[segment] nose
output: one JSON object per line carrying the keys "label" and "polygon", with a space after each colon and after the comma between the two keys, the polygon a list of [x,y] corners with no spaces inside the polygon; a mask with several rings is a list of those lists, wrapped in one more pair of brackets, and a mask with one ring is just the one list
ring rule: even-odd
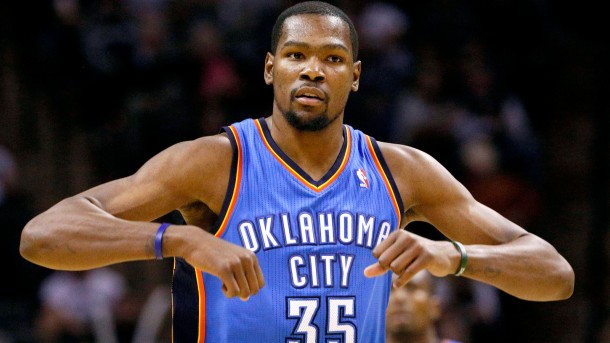
{"label": "nose", "polygon": [[318,82],[325,80],[325,75],[322,66],[320,62],[317,58],[313,57],[308,60],[300,74],[300,77],[302,80]]}
{"label": "nose", "polygon": [[403,288],[399,288],[395,289],[392,289],[390,297],[390,302],[393,302],[400,305],[401,306],[406,303],[409,302],[409,295],[407,290]]}

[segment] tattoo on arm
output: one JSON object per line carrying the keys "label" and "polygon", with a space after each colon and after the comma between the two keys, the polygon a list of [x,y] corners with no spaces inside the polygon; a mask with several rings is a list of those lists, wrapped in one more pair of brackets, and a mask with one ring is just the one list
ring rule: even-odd
{"label": "tattoo on arm", "polygon": [[499,277],[501,273],[500,269],[495,268],[491,267],[486,267],[483,272],[486,277],[493,278]]}
{"label": "tattoo on arm", "polygon": [[470,270],[474,275],[482,275],[486,277],[487,278],[493,279],[499,277],[501,274],[501,270],[497,268],[489,266],[488,266],[481,269],[474,268],[468,269],[466,270]]}
{"label": "tattoo on arm", "polygon": [[76,248],[75,250],[69,242],[67,242],[65,246],[69,253],[70,252],[71,254],[75,254],[77,253]]}

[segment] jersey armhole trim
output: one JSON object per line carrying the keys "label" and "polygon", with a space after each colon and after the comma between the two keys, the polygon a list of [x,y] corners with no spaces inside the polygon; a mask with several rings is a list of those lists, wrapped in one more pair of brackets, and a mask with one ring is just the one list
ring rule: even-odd
{"label": "jersey armhole trim", "polygon": [[206,334],[206,300],[205,285],[201,269],[195,268],[195,272],[197,285],[198,295],[199,300],[198,309],[199,313],[198,318],[199,319],[198,326],[198,337],[197,342],[201,343],[205,342]]}
{"label": "jersey armhole trim", "polygon": [[235,206],[239,192],[242,174],[242,148],[241,141],[236,129],[233,126],[223,127],[230,141],[233,151],[230,174],[228,186],[221,210],[214,226],[216,231],[211,233],[220,238],[226,229],[227,224]]}
{"label": "jersey armhole trim", "polygon": [[378,144],[374,138],[367,135],[366,137],[369,149],[375,161],[377,167],[381,173],[385,182],[393,202],[398,218],[398,225],[400,225],[404,211],[404,206],[397,186],[392,175],[388,166],[378,145]]}

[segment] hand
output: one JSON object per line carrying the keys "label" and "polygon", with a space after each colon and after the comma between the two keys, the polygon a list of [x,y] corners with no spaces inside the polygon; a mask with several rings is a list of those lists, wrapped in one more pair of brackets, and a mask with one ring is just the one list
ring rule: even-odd
{"label": "hand", "polygon": [[244,301],[248,300],[250,296],[258,293],[265,283],[262,272],[255,254],[249,250],[218,238],[207,232],[199,230],[203,235],[203,241],[193,242],[193,246],[191,252],[184,257],[191,265],[217,277],[223,282],[222,291],[227,298],[231,298],[237,296]]}
{"label": "hand", "polygon": [[373,256],[378,259],[378,262],[365,268],[364,273],[365,277],[375,277],[385,274],[388,270],[392,270],[398,277],[394,282],[394,287],[402,287],[420,270],[427,269],[435,276],[444,276],[453,273],[457,268],[457,263],[459,263],[459,254],[450,242],[444,241],[433,241],[403,230],[397,230],[389,235],[388,238],[373,249]]}

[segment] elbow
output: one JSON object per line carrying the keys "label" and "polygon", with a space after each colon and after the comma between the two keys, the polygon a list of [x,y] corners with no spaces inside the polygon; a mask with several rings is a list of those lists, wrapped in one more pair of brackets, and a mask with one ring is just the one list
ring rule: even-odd
{"label": "elbow", "polygon": [[518,298],[529,301],[542,302],[547,302],[560,301],[568,299],[573,295],[575,283],[575,276],[571,266],[566,262],[564,261],[560,266],[550,267],[547,273],[543,273],[543,278],[536,281],[536,284],[528,286],[526,292],[520,295],[514,294]]}
{"label": "elbow", "polygon": [[569,298],[573,295],[575,284],[575,274],[572,268],[567,261],[564,261],[564,265],[560,274],[559,278],[557,296],[557,300],[564,300]]}
{"label": "elbow", "polygon": [[34,219],[26,225],[22,231],[20,241],[19,251],[21,256],[25,259],[32,262],[36,261],[36,252],[40,249],[37,249],[38,242],[35,231],[32,227],[32,222]]}
{"label": "elbow", "polygon": [[84,218],[74,212],[84,212],[81,198],[76,197],[67,199],[57,204],[48,210],[40,214],[32,219],[26,224],[21,233],[19,251],[21,256],[25,259],[33,263],[50,269],[69,270],[82,270],[82,262],[79,258],[78,249],[75,249],[76,243],[71,243],[78,238],[78,229],[74,229]]}
{"label": "elbow", "polygon": [[561,261],[555,266],[550,268],[551,273],[547,273],[546,281],[547,279],[549,281],[548,286],[540,298],[534,300],[539,301],[559,301],[568,299],[574,294],[575,280],[575,275],[573,269],[567,261],[561,258]]}
{"label": "elbow", "polygon": [[43,231],[37,223],[38,221],[36,217],[27,223],[22,232],[21,235],[19,250],[21,256],[25,259],[29,261],[40,265],[44,265],[44,261],[43,258],[45,255],[44,251],[51,245]]}

